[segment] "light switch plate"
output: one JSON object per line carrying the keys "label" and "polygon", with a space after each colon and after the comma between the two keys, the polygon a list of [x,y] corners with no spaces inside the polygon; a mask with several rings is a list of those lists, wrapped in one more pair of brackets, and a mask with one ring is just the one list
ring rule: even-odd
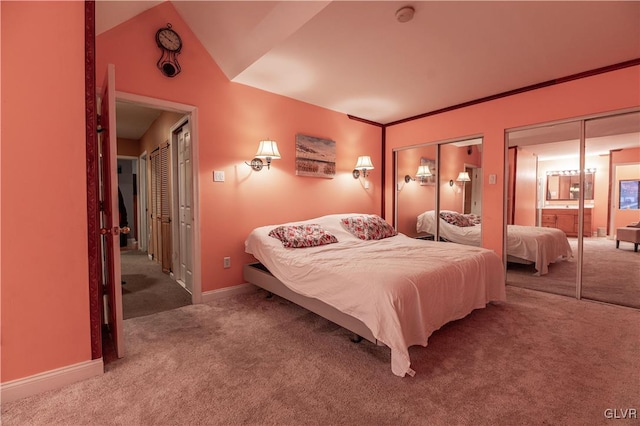
{"label": "light switch plate", "polygon": [[497,175],[495,174],[490,174],[489,177],[489,184],[496,184],[497,179]]}
{"label": "light switch plate", "polygon": [[224,182],[225,180],[225,172],[223,171],[214,171],[213,174],[213,178],[214,182]]}

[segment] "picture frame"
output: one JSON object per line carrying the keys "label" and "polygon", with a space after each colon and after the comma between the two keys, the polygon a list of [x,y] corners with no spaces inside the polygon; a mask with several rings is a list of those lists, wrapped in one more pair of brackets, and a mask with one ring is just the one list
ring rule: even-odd
{"label": "picture frame", "polygon": [[336,142],[332,140],[300,134],[296,134],[296,151],[295,168],[297,176],[328,178],[334,178],[336,171]]}

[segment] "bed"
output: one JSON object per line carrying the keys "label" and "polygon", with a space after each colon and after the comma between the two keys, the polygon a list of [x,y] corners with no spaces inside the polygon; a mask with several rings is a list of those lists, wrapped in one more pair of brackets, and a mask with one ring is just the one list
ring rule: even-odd
{"label": "bed", "polygon": [[[391,351],[391,370],[397,376],[413,375],[408,348],[414,345],[426,346],[430,335],[448,322],[463,318],[475,309],[484,307],[491,301],[502,301],[506,299],[504,269],[501,259],[492,251],[483,248],[415,239],[395,232],[384,220],[375,215],[354,214],[324,216],[303,221],[258,227],[249,234],[245,242],[245,251],[253,255],[259,263],[244,265],[245,279],[249,282],[288,299],[376,343],[388,346]],[[315,237],[323,233],[324,242],[308,247],[285,247],[285,242],[273,234],[284,228],[290,232],[315,233]],[[336,240],[327,243],[327,234]]]}
{"label": "bed", "polygon": [[[549,264],[572,257],[572,250],[565,233],[561,230],[553,228],[513,225],[507,225],[507,258],[509,262],[533,264],[536,270],[535,276],[547,274]],[[446,211],[441,211],[439,236],[444,239],[455,243],[475,246],[481,246],[481,232],[480,219],[472,215],[463,215],[458,212]],[[435,211],[431,210],[420,214],[417,218],[416,232],[423,232],[428,234],[435,235]]]}

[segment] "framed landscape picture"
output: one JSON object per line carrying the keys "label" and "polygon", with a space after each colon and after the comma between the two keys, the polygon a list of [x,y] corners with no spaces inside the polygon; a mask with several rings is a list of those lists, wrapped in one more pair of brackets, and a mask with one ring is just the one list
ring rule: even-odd
{"label": "framed landscape picture", "polygon": [[334,178],[336,171],[336,142],[331,140],[299,134],[296,137],[296,175],[301,176],[329,178]]}

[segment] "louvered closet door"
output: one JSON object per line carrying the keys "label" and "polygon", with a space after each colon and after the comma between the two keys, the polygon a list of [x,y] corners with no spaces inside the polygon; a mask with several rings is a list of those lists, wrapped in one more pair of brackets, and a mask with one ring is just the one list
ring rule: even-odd
{"label": "louvered closet door", "polygon": [[172,249],[171,242],[171,205],[169,181],[169,144],[165,144],[160,149],[160,171],[159,176],[160,180],[159,190],[160,188],[159,207],[160,211],[161,243],[160,249],[162,254],[160,258],[163,272],[170,272],[172,268],[172,258],[171,253]]}
{"label": "louvered closet door", "polygon": [[150,183],[151,187],[149,208],[151,216],[151,236],[149,248],[149,254],[157,261],[159,257],[159,237],[160,233],[159,220],[160,213],[159,204],[159,167],[160,151],[157,149],[151,153],[150,157],[151,169],[151,176]]}

